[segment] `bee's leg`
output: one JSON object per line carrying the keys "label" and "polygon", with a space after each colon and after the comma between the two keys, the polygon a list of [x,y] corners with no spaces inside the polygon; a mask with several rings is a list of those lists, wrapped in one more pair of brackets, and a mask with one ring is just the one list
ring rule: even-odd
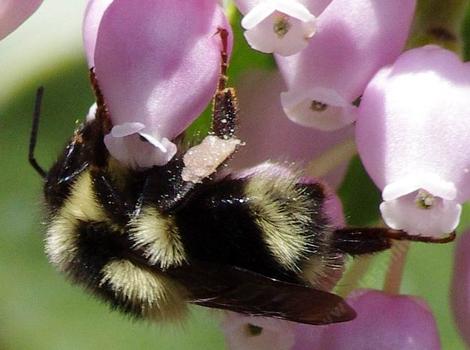
{"label": "bee's leg", "polygon": [[204,138],[200,144],[190,148],[183,156],[184,167],[181,174],[184,181],[198,183],[202,182],[214,175],[223,168],[227,161],[235,152],[241,144],[240,140],[236,138],[235,134],[238,120],[238,107],[234,89],[226,87],[227,75],[226,77],[228,53],[227,43],[228,33],[225,29],[219,28],[218,33],[222,39],[221,62],[219,81],[213,101],[212,124],[210,134]]}
{"label": "bee's leg", "polygon": [[358,255],[374,253],[389,249],[391,247],[393,240],[403,240],[433,243],[447,243],[453,241],[455,238],[455,232],[453,232],[446,237],[442,238],[434,238],[415,235],[410,235],[404,231],[387,228],[343,228],[335,231],[333,239],[335,243],[335,248],[345,253],[352,255]]}
{"label": "bee's leg", "polygon": [[228,61],[228,33],[226,29],[219,28],[218,34],[220,35],[222,41],[221,64],[219,80],[216,93],[213,100],[212,124],[211,131],[213,135],[225,140],[234,137],[238,120],[238,108],[235,90],[232,88],[227,88],[226,83],[228,79],[227,75]]}
{"label": "bee's leg", "polygon": [[131,204],[118,188],[113,180],[104,169],[91,169],[90,172],[92,179],[92,184],[98,201],[115,223],[116,222],[125,225],[128,221],[134,209],[134,204]]}
{"label": "bee's leg", "polygon": [[98,81],[94,72],[94,68],[89,69],[89,77],[92,88],[96,99],[97,109],[95,117],[98,121],[99,127],[99,132],[103,135],[107,134],[111,131],[112,125],[108,109],[104,100],[104,98],[99,85]]}

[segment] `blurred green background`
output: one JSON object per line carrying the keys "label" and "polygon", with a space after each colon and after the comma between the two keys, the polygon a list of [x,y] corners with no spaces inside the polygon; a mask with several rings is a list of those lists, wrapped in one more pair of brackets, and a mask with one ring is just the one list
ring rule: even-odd
{"label": "blurred green background", "polygon": [[[27,150],[35,91],[40,84],[46,87],[36,156],[41,165],[50,166],[74,129],[76,122],[84,117],[93,101],[87,77],[87,67],[81,52],[80,25],[85,1],[66,2],[59,0],[47,0],[37,13],[22,27],[0,43],[0,149],[1,168],[0,181],[0,349],[140,349],[224,349],[224,340],[217,324],[217,318],[201,308],[194,308],[191,319],[181,325],[157,325],[131,321],[84,293],[80,288],[72,286],[49,265],[43,251],[43,238],[44,228],[41,209],[41,180],[27,163]],[[413,244],[407,264],[402,293],[418,295],[426,299],[436,316],[444,349],[465,349],[453,325],[448,300],[448,291],[452,268],[453,245],[435,245]],[[352,162],[346,179],[340,190],[347,216],[353,224],[373,224],[378,218],[377,205],[381,198],[356,159]],[[231,68],[231,76],[235,82],[239,73],[248,67],[263,67],[270,70],[272,63],[270,57],[249,51],[239,35]],[[384,254],[376,257],[377,262],[364,280],[364,286],[380,287],[388,256]],[[465,207],[462,227],[470,223],[470,211]]]}

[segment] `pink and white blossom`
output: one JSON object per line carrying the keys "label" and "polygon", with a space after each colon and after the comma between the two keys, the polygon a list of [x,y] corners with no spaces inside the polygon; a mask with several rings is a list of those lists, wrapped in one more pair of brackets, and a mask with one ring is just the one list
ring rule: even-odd
{"label": "pink and white blossom", "polygon": [[315,14],[320,13],[329,1],[301,0],[236,0],[237,6],[244,15],[241,23],[242,27],[246,30],[244,34],[246,39],[250,46],[256,50],[267,53],[276,53],[283,56],[293,55],[306,47],[310,39],[314,36],[316,29],[316,19]]}
{"label": "pink and white blossom", "polygon": [[338,129],[352,123],[356,118],[356,108],[352,103],[360,97],[368,82],[379,68],[394,61],[403,48],[408,35],[415,7],[415,0],[380,1],[372,0],[333,0],[317,18],[317,31],[304,50],[295,55],[287,57],[276,55],[276,60],[289,90],[281,94],[281,101],[286,115],[295,122],[301,125],[328,131]]}
{"label": "pink and white blossom", "polygon": [[394,64],[379,71],[366,88],[359,110],[356,132],[358,150],[365,168],[378,187],[383,190],[383,202],[380,207],[385,223],[393,228],[405,230],[412,234],[438,237],[449,233],[454,230],[459,222],[462,203],[470,198],[470,140],[468,131],[470,127],[470,106],[467,99],[470,94],[470,64],[461,62],[456,54],[435,46],[427,46],[405,52]]}
{"label": "pink and white blossom", "polygon": [[[336,131],[328,133],[313,129],[302,127],[286,118],[283,112],[279,97],[285,86],[279,73],[263,71],[248,71],[238,81],[237,88],[240,111],[240,124],[237,133],[239,137],[245,144],[238,151],[229,164],[234,169],[241,169],[254,166],[266,161],[278,162],[288,167],[303,169],[309,162],[318,157],[324,152],[334,148],[339,143],[353,137],[353,128],[349,127]],[[332,163],[338,163],[323,178],[333,187],[339,186],[346,172],[349,159],[342,161],[337,161],[333,158]]]}
{"label": "pink and white blossom", "polygon": [[101,0],[92,0],[88,7],[87,16],[85,20],[84,37],[90,66],[94,65],[96,75],[112,120],[115,130],[105,136],[105,143],[112,156],[129,166],[140,168],[166,164],[176,153],[176,146],[172,141],[193,121],[200,115],[214,94],[219,76],[222,45],[218,30],[224,28],[229,31],[229,50],[231,46],[232,35],[223,11],[215,0],[166,1],[162,0],[141,0],[138,7],[133,0],[114,0],[109,6]]}
{"label": "pink and white blossom", "polygon": [[34,13],[42,3],[42,0],[2,0],[0,3],[0,40],[4,38],[16,29]]}

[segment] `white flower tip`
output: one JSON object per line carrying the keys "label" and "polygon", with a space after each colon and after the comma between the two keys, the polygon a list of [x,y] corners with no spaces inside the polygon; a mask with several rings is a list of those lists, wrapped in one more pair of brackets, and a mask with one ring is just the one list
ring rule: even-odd
{"label": "white flower tip", "polygon": [[128,136],[137,133],[146,127],[145,126],[145,125],[139,122],[130,122],[121,124],[114,126],[111,131],[111,136],[117,138]]}
{"label": "white flower tip", "polygon": [[432,173],[416,173],[412,175],[387,185],[382,192],[382,197],[385,201],[389,201],[421,189],[433,194],[435,196],[448,200],[454,200],[457,196],[457,190],[454,183],[444,180],[437,175]]}
{"label": "white flower tip", "polygon": [[241,23],[246,30],[245,37],[250,46],[259,51],[267,53],[275,53],[285,56],[290,56],[300,51],[306,47],[310,38],[314,35],[316,28],[316,18],[301,4],[295,1],[286,1],[270,0],[261,2],[246,14]]}
{"label": "white flower tip", "polygon": [[340,129],[353,123],[356,119],[357,108],[338,95],[335,91],[321,88],[317,88],[303,93],[290,91],[281,93],[281,102],[284,111],[288,118],[294,122],[303,126],[314,128],[324,131],[332,131]]}
{"label": "white flower tip", "polygon": [[454,231],[459,222],[462,208],[460,204],[455,201],[443,199],[432,194],[425,190],[421,189],[395,199],[386,201],[381,203],[380,207],[381,213],[385,223],[391,228],[403,230],[412,235],[418,235],[438,238],[445,236]]}
{"label": "white flower tip", "polygon": [[189,149],[184,156],[183,159],[185,167],[182,172],[182,177],[184,181],[197,183],[202,181],[206,177],[215,172],[218,167],[232,154],[235,152],[237,146],[241,144],[240,140],[233,138],[224,140],[215,136],[208,136],[199,144]]}
{"label": "white flower tip", "polygon": [[104,137],[104,142],[111,155],[124,165],[135,169],[148,168],[155,166],[162,166],[169,162],[177,152],[177,148],[175,144],[170,141],[166,138],[159,137],[156,133],[151,133],[139,132],[146,127],[141,123],[127,123],[114,126],[110,133]]}

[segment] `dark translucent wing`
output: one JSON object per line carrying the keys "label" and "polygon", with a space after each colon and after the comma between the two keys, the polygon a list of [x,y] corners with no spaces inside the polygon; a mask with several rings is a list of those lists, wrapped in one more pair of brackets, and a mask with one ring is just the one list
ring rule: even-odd
{"label": "dark translucent wing", "polygon": [[299,284],[288,283],[267,277],[253,272],[235,267],[204,263],[194,263],[167,272],[187,288],[190,295],[190,303],[212,308],[225,309],[253,316],[272,317],[306,324],[321,325],[352,320],[356,315],[355,311],[339,296],[326,292],[321,291]]}

